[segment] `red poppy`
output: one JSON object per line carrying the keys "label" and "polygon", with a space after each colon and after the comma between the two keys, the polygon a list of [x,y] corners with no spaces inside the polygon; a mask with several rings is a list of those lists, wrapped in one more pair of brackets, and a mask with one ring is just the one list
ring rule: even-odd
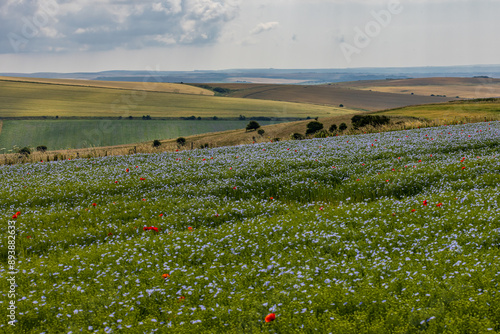
{"label": "red poppy", "polygon": [[271,197],[270,196],[270,200],[273,200],[275,198]]}
{"label": "red poppy", "polygon": [[194,229],[190,226],[189,225],[188,230],[192,230]]}
{"label": "red poppy", "polygon": [[129,172],[129,169],[127,167],[126,172]]}
{"label": "red poppy", "polygon": [[170,275],[166,273],[161,276],[165,279],[170,277]]}
{"label": "red poppy", "polygon": [[438,207],[442,207],[442,203],[439,203],[435,205]]}
{"label": "red poppy", "polygon": [[110,231],[108,234],[108,236],[112,236],[113,235]]}
{"label": "red poppy", "polygon": [[27,239],[31,239],[32,237],[31,236],[27,236]]}
{"label": "red poppy", "polygon": [[323,211],[324,209],[324,207],[322,205],[319,209],[319,210]]}
{"label": "red poppy", "polygon": [[427,200],[424,200],[422,204],[424,205],[422,206],[427,206],[428,202]]}
{"label": "red poppy", "polygon": [[219,217],[220,215],[219,214],[215,214],[215,217]]}
{"label": "red poppy", "polygon": [[466,169],[465,165],[463,168],[462,166],[462,170]]}
{"label": "red poppy", "polygon": [[113,182],[116,184],[119,182],[117,181]]}
{"label": "red poppy", "polygon": [[12,217],[12,219],[17,219],[17,215],[15,213]]}
{"label": "red poppy", "polygon": [[97,204],[96,203],[92,203],[92,206],[96,207]]}
{"label": "red poppy", "polygon": [[275,320],[276,318],[275,314],[273,313],[269,314],[265,317],[265,322],[271,322]]}
{"label": "red poppy", "polygon": [[411,212],[415,212],[416,210],[417,209],[412,209]]}
{"label": "red poppy", "polygon": [[160,214],[159,217],[162,217],[163,215],[164,214]]}
{"label": "red poppy", "polygon": [[179,299],[179,301],[181,301],[185,300],[185,297],[184,296],[180,296]]}
{"label": "red poppy", "polygon": [[234,188],[233,186],[233,190],[236,190],[237,189],[236,185]]}
{"label": "red poppy", "polygon": [[142,181],[146,180],[146,179],[141,177],[140,180]]}

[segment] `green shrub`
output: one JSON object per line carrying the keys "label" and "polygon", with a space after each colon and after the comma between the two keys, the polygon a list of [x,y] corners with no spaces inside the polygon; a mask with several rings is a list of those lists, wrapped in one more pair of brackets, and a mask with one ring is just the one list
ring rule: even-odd
{"label": "green shrub", "polygon": [[329,132],[333,133],[337,131],[337,129],[338,129],[336,124],[332,124],[329,129]]}
{"label": "green shrub", "polygon": [[305,136],[299,133],[293,133],[290,135],[290,139],[293,140],[301,140],[305,139]]}
{"label": "green shrub", "polygon": [[317,121],[313,121],[307,124],[306,136],[307,135],[313,134],[323,129],[323,124]]}
{"label": "green shrub", "polygon": [[36,149],[38,152],[42,152],[43,153],[47,151],[47,146],[43,145],[39,145],[41,146],[37,146]]}
{"label": "green shrub", "polygon": [[260,129],[259,128],[258,133],[261,137],[262,136],[264,135],[265,131],[266,130]]}
{"label": "green shrub", "polygon": [[340,132],[341,131],[345,131],[347,128],[347,127],[346,123],[341,123],[339,127]]}
{"label": "green shrub", "polygon": [[25,148],[22,148],[17,152],[26,156],[29,156],[31,153],[31,149],[28,147],[23,147]]}
{"label": "green shrub", "polygon": [[260,124],[258,122],[254,121],[250,121],[247,125],[246,127],[246,131],[250,131],[259,129],[260,128]]}
{"label": "green shrub", "polygon": [[386,116],[370,115],[356,115],[351,118],[351,121],[354,129],[356,129],[369,125],[376,127],[382,125],[389,124],[390,122],[390,118]]}
{"label": "green shrub", "polygon": [[153,147],[154,147],[156,148],[161,146],[162,144],[160,140],[154,140],[153,143]]}
{"label": "green shrub", "polygon": [[178,137],[176,141],[178,146],[184,146],[186,143],[186,139],[182,137]]}

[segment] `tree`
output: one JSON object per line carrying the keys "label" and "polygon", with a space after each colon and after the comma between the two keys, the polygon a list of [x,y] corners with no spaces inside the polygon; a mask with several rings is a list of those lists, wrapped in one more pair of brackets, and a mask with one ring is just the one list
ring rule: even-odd
{"label": "tree", "polygon": [[177,138],[176,143],[177,141],[178,146],[184,146],[186,143],[186,139],[182,137],[178,137],[180,138]]}
{"label": "tree", "polygon": [[258,122],[254,121],[250,121],[247,125],[246,127],[246,131],[256,130],[260,128],[260,124]]}
{"label": "tree", "polygon": [[339,107],[342,108],[345,106],[342,104],[340,104]]}
{"label": "tree", "polygon": [[242,115],[239,115],[239,120],[246,120],[246,117]]}
{"label": "tree", "polygon": [[306,136],[307,135],[313,134],[323,129],[323,124],[317,121],[313,121],[307,124]]}
{"label": "tree", "polygon": [[345,131],[347,128],[347,127],[346,123],[341,123],[339,127],[340,132],[341,131]]}
{"label": "tree", "polygon": [[260,129],[259,128],[258,133],[261,137],[262,136],[264,135],[265,131],[266,130]]}
{"label": "tree", "polygon": [[336,124],[332,124],[329,129],[329,132],[333,133],[337,131],[337,126]]}
{"label": "tree", "polygon": [[162,145],[163,144],[159,141],[161,140],[154,140],[153,143],[153,147],[157,148],[158,147]]}
{"label": "tree", "polygon": [[43,145],[39,145],[41,146],[37,146],[36,149],[38,152],[42,152],[43,153],[47,151],[47,146]]}
{"label": "tree", "polygon": [[213,120],[218,120],[218,117],[217,116],[213,116]]}

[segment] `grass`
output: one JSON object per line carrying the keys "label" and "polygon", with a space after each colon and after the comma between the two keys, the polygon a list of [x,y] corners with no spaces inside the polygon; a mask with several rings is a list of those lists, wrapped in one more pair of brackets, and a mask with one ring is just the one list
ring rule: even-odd
{"label": "grass", "polygon": [[[6,223],[16,211],[21,211],[15,222],[16,258],[16,327],[0,324],[5,333],[108,332],[245,333],[261,332],[278,333],[418,333],[484,333],[500,331],[500,256],[499,187],[500,122],[493,122],[341,137],[156,154],[74,160],[0,167],[0,206]],[[1,291],[7,291],[7,233],[0,235],[2,252]],[[0,300],[4,306],[11,300],[4,292]],[[266,323],[265,316],[274,312],[276,320]],[[1,307],[0,316],[6,318],[7,308]],[[158,233],[143,227],[158,227]]]}
{"label": "grass", "polygon": [[3,102],[0,106],[0,117],[4,118],[35,117],[47,116],[52,117],[122,117],[150,115],[154,118],[169,117],[173,118],[194,116],[199,117],[208,117],[233,118],[242,115],[249,117],[279,117],[300,118],[349,114],[355,112],[348,109],[298,103],[255,100],[234,98],[154,92],[88,87],[0,81],[0,98]]}
{"label": "grass", "polygon": [[[158,139],[162,140],[181,137],[238,129],[244,129],[249,121],[227,120],[212,121],[208,120],[197,121],[173,120],[157,120],[153,121],[133,120],[5,120],[2,129],[0,125],[0,148],[11,149],[15,146],[19,147],[45,145],[51,150],[77,149],[91,147],[112,146],[137,143]],[[260,121],[259,124],[264,125],[280,123],[280,121]]]}

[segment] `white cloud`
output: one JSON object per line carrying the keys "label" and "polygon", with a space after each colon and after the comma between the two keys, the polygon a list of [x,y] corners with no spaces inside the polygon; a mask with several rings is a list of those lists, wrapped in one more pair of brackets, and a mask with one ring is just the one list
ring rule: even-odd
{"label": "white cloud", "polygon": [[255,35],[265,32],[273,30],[279,27],[279,22],[268,22],[264,23],[260,23],[254,28],[250,31],[250,34]]}

